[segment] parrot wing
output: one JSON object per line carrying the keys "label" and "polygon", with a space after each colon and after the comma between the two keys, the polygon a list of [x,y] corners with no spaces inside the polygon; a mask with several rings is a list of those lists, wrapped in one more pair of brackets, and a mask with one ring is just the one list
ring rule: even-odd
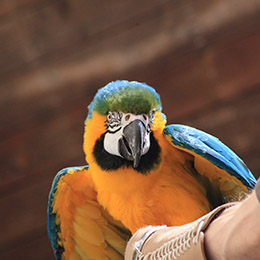
{"label": "parrot wing", "polygon": [[222,194],[232,196],[234,192],[234,187],[239,187],[247,193],[249,190],[254,188],[256,181],[254,177],[243,161],[231,150],[218,139],[215,137],[204,132],[188,126],[182,125],[169,125],[164,128],[163,133],[167,140],[176,148],[193,155],[194,159],[193,166],[198,173],[207,177],[212,184],[216,183]]}
{"label": "parrot wing", "polygon": [[131,234],[120,222],[114,220],[102,206],[97,201],[96,195],[90,173],[89,174],[87,165],[82,167],[74,167],[61,170],[54,179],[49,196],[48,207],[48,234],[56,259],[70,259],[74,260],[87,259],[99,260],[108,259],[118,260],[123,259],[126,243]]}

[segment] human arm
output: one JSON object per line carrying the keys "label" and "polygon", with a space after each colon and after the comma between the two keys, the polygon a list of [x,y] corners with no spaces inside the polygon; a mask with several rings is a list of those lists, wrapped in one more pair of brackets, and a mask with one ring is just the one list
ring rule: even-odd
{"label": "human arm", "polygon": [[205,234],[205,247],[207,254],[208,260],[232,259],[241,260],[239,259],[255,260],[260,259],[260,193],[260,180],[259,178],[255,189],[250,196],[242,202],[225,210],[221,215],[210,224]]}

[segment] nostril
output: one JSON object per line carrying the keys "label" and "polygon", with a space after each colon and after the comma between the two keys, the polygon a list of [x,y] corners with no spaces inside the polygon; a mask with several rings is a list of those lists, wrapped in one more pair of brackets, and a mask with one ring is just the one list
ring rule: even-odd
{"label": "nostril", "polygon": [[130,114],[127,114],[125,117],[125,121],[128,121],[130,118]]}

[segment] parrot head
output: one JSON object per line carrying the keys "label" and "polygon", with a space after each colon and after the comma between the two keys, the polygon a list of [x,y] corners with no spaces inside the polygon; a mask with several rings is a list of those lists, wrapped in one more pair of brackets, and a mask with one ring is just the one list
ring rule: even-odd
{"label": "parrot head", "polygon": [[160,152],[160,148],[153,132],[162,130],[166,122],[165,117],[161,112],[162,107],[159,94],[151,87],[144,83],[140,83],[135,81],[130,82],[125,80],[112,82],[99,90],[89,106],[89,112],[85,123],[84,146],[84,150],[86,154],[86,159],[90,166],[93,163],[98,164],[102,169],[107,171],[116,170],[124,166],[130,167],[139,172],[146,173],[159,163]]}

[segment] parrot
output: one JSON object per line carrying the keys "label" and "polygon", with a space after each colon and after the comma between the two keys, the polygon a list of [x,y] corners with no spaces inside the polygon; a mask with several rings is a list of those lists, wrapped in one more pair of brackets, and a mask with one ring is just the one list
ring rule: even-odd
{"label": "parrot", "polygon": [[74,260],[87,259],[97,260],[110,259],[115,260],[124,258],[124,251],[128,240],[138,229],[148,225],[157,225],[177,226],[192,222],[224,203],[241,200],[251,192],[256,183],[256,179],[242,160],[229,148],[217,138],[193,127],[178,124],[166,125],[166,117],[163,113],[160,96],[155,89],[145,83],[141,83],[136,81],[116,80],[99,89],[93,100],[88,107],[88,112],[84,127],[83,148],[87,164],[83,166],[65,168],[58,172],[53,181],[49,195],[47,214],[48,236],[56,259]]}

